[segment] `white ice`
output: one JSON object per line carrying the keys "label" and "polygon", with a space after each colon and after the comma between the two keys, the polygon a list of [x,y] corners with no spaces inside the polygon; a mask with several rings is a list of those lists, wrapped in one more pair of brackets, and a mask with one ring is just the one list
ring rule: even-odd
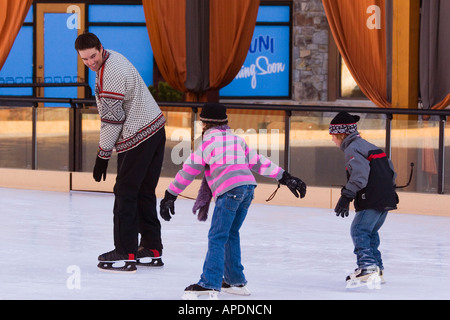
{"label": "white ice", "polygon": [[[70,300],[83,299],[152,299],[179,300],[186,286],[198,281],[206,251],[209,222],[199,222],[191,212],[193,200],[176,200],[176,214],[170,222],[161,221],[164,246],[163,260],[166,266],[159,269],[140,267],[135,274],[112,274],[99,271],[96,266],[98,255],[113,249],[112,230],[112,210],[114,198],[113,194],[76,192],[66,193],[0,188],[0,299],[66,299]],[[450,217],[440,217],[390,213],[381,231],[381,249],[384,259],[386,283],[379,289],[346,289],[344,279],[356,266],[349,230],[352,218],[338,218],[329,209],[321,209],[274,206],[263,204],[252,204],[241,231],[242,258],[251,296],[238,298],[221,292],[219,299],[301,300],[306,299],[450,299]]]}

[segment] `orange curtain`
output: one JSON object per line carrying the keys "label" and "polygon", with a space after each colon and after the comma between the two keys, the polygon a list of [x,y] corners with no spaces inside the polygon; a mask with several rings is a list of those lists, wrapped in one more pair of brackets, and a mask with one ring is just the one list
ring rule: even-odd
{"label": "orange curtain", "polygon": [[443,100],[432,107],[432,109],[445,109],[446,107],[450,106],[450,94],[448,94]]}
{"label": "orange curtain", "polygon": [[210,88],[217,90],[229,84],[237,74],[245,61],[251,42],[256,22],[260,1],[258,0],[211,0],[210,5]]}
{"label": "orange curtain", "polygon": [[14,43],[16,37],[23,23],[31,5],[33,1],[31,0],[22,1],[12,0],[2,0],[0,3],[0,71],[3,66]]}
{"label": "orange curtain", "polygon": [[154,55],[155,60],[161,73],[165,80],[170,86],[179,91],[186,92],[185,84],[186,78],[186,49],[185,26],[185,12],[186,10],[185,1],[175,0],[142,0],[145,17],[150,40]]}
{"label": "orange curtain", "polygon": [[[356,82],[363,93],[373,102],[379,107],[386,108],[391,106],[387,96],[387,68],[386,41],[385,0],[322,0],[329,25],[338,49]],[[374,23],[378,22],[380,28],[369,28],[368,24]],[[380,9],[379,12],[370,10],[374,4]]]}
{"label": "orange curtain", "polygon": [[[142,0],[149,35],[156,63],[164,79],[175,89],[185,92],[187,101],[206,101],[206,90],[218,90],[231,82],[239,71],[247,55],[253,34],[260,2],[259,0],[206,0],[210,2],[183,0]],[[188,19],[198,19],[196,27],[186,25]],[[189,57],[190,65],[187,67],[187,44],[191,53]],[[202,10],[193,14],[193,5]],[[198,49],[199,56],[192,57],[192,52]],[[198,23],[209,18],[209,23]],[[206,45],[209,54],[203,54]],[[186,79],[189,79],[189,90],[186,86]],[[187,7],[190,16],[186,17]],[[193,92],[191,86],[196,87],[200,84]],[[210,34],[205,39],[201,36]]]}
{"label": "orange curtain", "polygon": [[421,12],[420,39],[420,63],[419,67],[420,73],[420,85],[422,102],[425,109],[444,109],[450,105],[450,62],[449,57],[450,43],[450,39],[447,32],[450,28],[450,21],[448,17],[450,13],[450,1],[446,0],[429,0],[422,3]]}

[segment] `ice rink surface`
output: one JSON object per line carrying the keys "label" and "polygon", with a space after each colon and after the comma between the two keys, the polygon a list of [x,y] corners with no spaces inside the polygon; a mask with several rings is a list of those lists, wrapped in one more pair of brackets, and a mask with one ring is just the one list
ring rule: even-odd
{"label": "ice rink surface", "polygon": [[[198,282],[207,248],[207,236],[210,220],[199,222],[191,212],[193,201],[181,199],[176,200],[176,214],[170,222],[161,221],[164,246],[163,259],[165,266],[156,270],[140,266],[135,274],[116,274],[101,272],[96,268],[98,255],[113,249],[112,230],[112,211],[114,195],[105,193],[72,192],[68,193],[0,188],[0,253],[1,257],[0,300],[54,300],[117,300],[179,300],[186,285]],[[252,204],[241,231],[242,257],[251,297],[238,297],[221,293],[218,299],[225,300],[367,300],[450,300],[450,218],[390,213],[380,233],[386,283],[379,289],[345,289],[345,278],[356,266],[349,230],[354,212],[347,218],[336,217],[332,210]]]}

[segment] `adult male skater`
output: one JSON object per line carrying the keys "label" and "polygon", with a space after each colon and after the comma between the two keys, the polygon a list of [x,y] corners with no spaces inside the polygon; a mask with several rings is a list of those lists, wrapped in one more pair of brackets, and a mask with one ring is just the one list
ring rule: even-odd
{"label": "adult male skater", "polygon": [[[165,118],[137,70],[123,55],[112,50],[105,50],[98,38],[94,33],[85,32],[76,39],[75,48],[86,66],[96,73],[95,96],[101,123],[99,146],[93,173],[95,181],[105,180],[109,160],[114,148],[118,154],[117,178],[114,187],[115,202],[113,211],[114,231],[114,250],[103,254],[98,257],[99,262],[98,266],[101,270],[121,272],[135,272],[137,263],[142,263],[144,258],[152,258],[148,265],[163,266],[161,258],[162,253],[161,226],[157,216],[155,191],[162,167],[165,144]],[[124,262],[118,267],[115,262]],[[138,238],[139,232],[141,236],[140,245]]]}

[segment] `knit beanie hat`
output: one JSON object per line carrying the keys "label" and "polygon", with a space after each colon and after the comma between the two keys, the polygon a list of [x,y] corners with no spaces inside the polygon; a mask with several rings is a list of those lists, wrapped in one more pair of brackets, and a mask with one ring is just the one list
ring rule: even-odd
{"label": "knit beanie hat", "polygon": [[226,107],[222,104],[218,103],[205,103],[200,114],[200,120],[205,122],[224,123],[227,121]]}
{"label": "knit beanie hat", "polygon": [[350,115],[349,113],[345,112],[339,112],[333,119],[330,123],[329,128],[329,132],[331,135],[342,134],[350,134],[357,131],[357,124],[356,124],[360,119],[360,117],[356,115]]}

